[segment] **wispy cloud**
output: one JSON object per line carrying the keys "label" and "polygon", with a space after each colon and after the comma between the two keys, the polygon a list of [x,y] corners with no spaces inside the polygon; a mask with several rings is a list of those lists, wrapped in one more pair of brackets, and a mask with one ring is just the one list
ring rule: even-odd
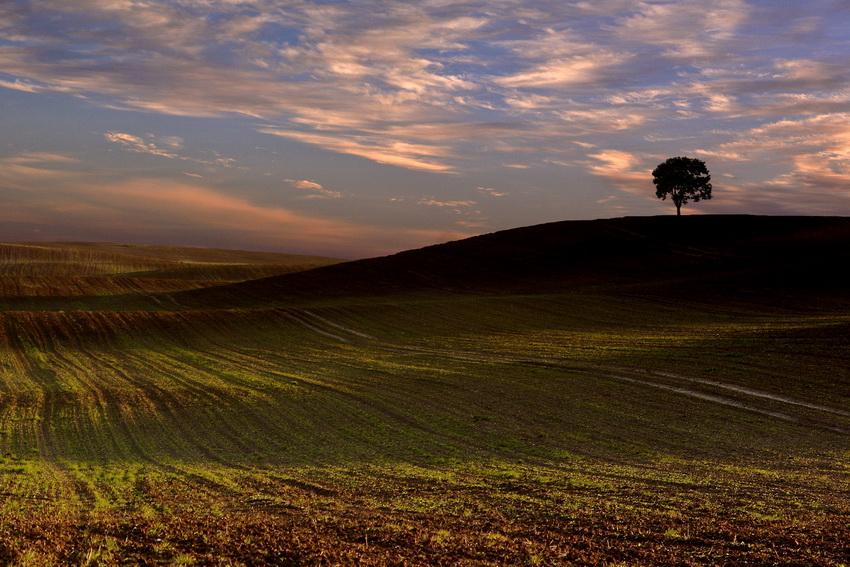
{"label": "wispy cloud", "polygon": [[620,150],[607,149],[590,155],[593,161],[583,162],[590,174],[607,179],[612,185],[625,192],[640,195],[647,195],[651,186],[651,173],[652,167],[647,168],[644,164],[645,160],[640,156]]}
{"label": "wispy cloud", "polygon": [[586,86],[600,83],[605,79],[607,70],[625,63],[630,59],[630,54],[609,52],[603,51],[594,53],[568,56],[564,58],[548,59],[514,75],[498,78],[496,82],[507,87],[522,88],[560,87],[572,85],[579,85]]}
{"label": "wispy cloud", "polygon": [[484,187],[478,187],[477,191],[483,194],[488,196],[497,198],[509,196],[508,192],[498,190],[494,188]]}
{"label": "wispy cloud", "polygon": [[310,192],[307,198],[321,198],[325,199],[330,198],[337,199],[343,196],[341,192],[334,191],[327,189],[320,184],[309,180],[298,180],[286,179],[285,182],[294,188]]}
{"label": "wispy cloud", "polygon": [[[640,111],[621,113],[619,109],[587,109],[587,102],[574,101],[565,109],[564,89],[610,88],[636,72],[630,63],[639,52],[627,43],[618,48],[600,45],[597,29],[555,29],[550,23],[586,19],[587,6],[551,3],[536,5],[514,0],[470,3],[462,9],[448,9],[438,0],[409,4],[367,0],[356,5],[257,0],[219,3],[191,0],[177,4],[82,1],[43,0],[39,10],[53,14],[49,21],[24,10],[13,13],[15,34],[6,29],[8,45],[0,46],[0,67],[15,80],[4,80],[7,87],[31,90],[72,92],[101,104],[160,113],[204,117],[240,114],[268,122],[261,130],[312,145],[404,168],[449,173],[458,170],[449,160],[481,149],[470,146],[469,135],[459,144],[458,132],[478,130],[479,114],[505,109],[498,121],[516,126],[490,130],[489,141],[510,140],[525,123],[527,138],[539,138],[538,148],[573,128],[599,130],[598,123],[615,118],[620,129],[644,123],[646,118]],[[704,10],[695,2],[675,11],[671,6],[643,5],[638,13],[629,13],[629,3],[605,2],[612,14],[625,12],[614,27],[621,35],[653,37],[680,37],[668,31],[699,13],[702,40],[714,42],[727,36],[744,11],[739,1],[723,0]],[[118,139],[127,149],[170,157],[175,149],[135,137]],[[568,123],[562,128],[538,128],[550,113]],[[494,143],[490,151],[507,151],[511,144]],[[506,16],[519,18],[520,25],[505,26]],[[493,64],[495,54],[503,63]]]}
{"label": "wispy cloud", "polygon": [[108,141],[116,144],[126,151],[135,153],[146,154],[169,159],[185,161],[201,164],[228,167],[234,166],[234,159],[217,155],[212,159],[205,159],[192,157],[181,154],[177,151],[184,149],[184,140],[178,136],[162,136],[158,137],[148,133],[143,137],[127,133],[111,131],[103,135]]}
{"label": "wispy cloud", "polygon": [[66,155],[43,152],[22,152],[11,156],[0,158],[0,176],[3,188],[31,193],[38,183],[75,177],[80,174],[72,168],[80,162],[76,159]]}
{"label": "wispy cloud", "polygon": [[307,180],[296,180],[288,179],[284,181],[289,184],[293,187],[299,189],[304,189],[309,190],[320,191],[324,189],[320,184]]}
{"label": "wispy cloud", "polygon": [[478,204],[474,201],[442,201],[431,198],[419,200],[419,204],[429,206],[433,206],[443,208],[445,207],[455,209],[475,206]]}
{"label": "wispy cloud", "polygon": [[[147,141],[137,136],[125,133],[115,132],[109,132],[104,135],[110,141],[118,144],[123,148],[132,152],[149,154],[172,159],[183,159],[177,154],[159,147],[156,142],[151,141]],[[173,142],[165,144],[175,149],[182,148],[182,140],[177,144]]]}
{"label": "wispy cloud", "polygon": [[638,4],[636,13],[619,17],[616,25],[609,29],[627,40],[664,47],[663,55],[672,59],[687,60],[712,60],[724,54],[729,42],[734,41],[743,25],[749,19],[752,9],[748,3],[742,0],[686,0],[678,2],[642,2]]}
{"label": "wispy cloud", "polygon": [[[570,210],[592,217],[628,202],[654,203],[649,171],[666,156],[687,154],[709,158],[719,180],[716,190],[762,211],[767,198],[795,199],[791,187],[810,193],[827,186],[840,200],[847,177],[846,123],[850,114],[850,75],[846,62],[850,10],[841,1],[774,3],[751,0],[599,0],[595,1],[517,0],[420,1],[188,0],[173,1],[27,0],[0,4],[0,92],[16,105],[62,99],[110,110],[98,127],[101,145],[88,140],[92,154],[110,145],[114,161],[155,160],[159,173],[176,172],[170,182],[239,194],[247,180],[265,182],[267,203],[285,181],[292,204],[339,215],[339,204],[392,202],[412,217],[462,217],[468,232],[499,216],[502,225],[519,221],[504,192],[539,189],[534,206],[546,218],[565,197],[583,202]],[[32,147],[0,160],[6,189],[24,192],[64,174],[74,188],[103,164],[87,161],[81,146],[64,157],[52,146]],[[260,159],[239,144],[250,137],[252,146],[299,148],[289,155],[322,155],[280,168],[258,166]],[[231,140],[189,136],[189,120],[162,121],[162,116],[198,118],[242,132]],[[138,172],[113,172],[113,179],[132,185]],[[131,111],[132,119],[116,120],[114,110]],[[311,171],[307,164],[321,163],[328,171]],[[357,178],[356,169],[369,170],[370,179]],[[574,181],[576,190],[560,191]],[[720,194],[711,206],[721,208]]]}
{"label": "wispy cloud", "polygon": [[805,156],[816,155],[826,161],[840,161],[850,159],[850,113],[817,116],[792,120],[787,119],[768,123],[732,134],[733,139],[703,151],[728,159],[749,161],[754,160],[763,160],[772,155],[784,161],[794,156]]}
{"label": "wispy cloud", "polygon": [[452,154],[447,146],[442,147],[424,144],[414,144],[400,140],[382,139],[377,136],[349,138],[341,134],[322,134],[266,128],[262,128],[260,132],[292,139],[334,151],[363,157],[379,163],[399,166],[411,169],[439,172],[453,172],[452,166],[435,160],[436,157],[448,157]]}
{"label": "wispy cloud", "polygon": [[[131,234],[136,241],[165,243],[199,244],[212,242],[220,246],[232,241],[254,249],[283,249],[322,254],[354,257],[384,254],[397,251],[397,245],[412,248],[466,235],[460,231],[432,230],[407,227],[376,227],[289,209],[256,204],[245,198],[226,194],[197,182],[142,178],[114,181],[109,175],[70,169],[77,161],[63,156],[23,154],[0,160],[0,192],[4,193],[9,206],[0,211],[0,219],[7,223],[46,227],[38,236],[62,240],[79,239],[80,235]],[[8,226],[0,234],[9,241]],[[37,182],[38,191],[31,191]]]}
{"label": "wispy cloud", "polygon": [[[4,15],[9,24],[0,31],[8,43],[0,47],[0,66],[9,78],[0,78],[0,85],[33,92],[56,91],[75,93],[96,103],[153,112],[201,117],[240,114],[267,122],[261,130],[322,148],[404,168],[438,172],[458,171],[448,160],[481,149],[458,143],[457,133],[479,121],[480,113],[501,112],[500,121],[530,126],[525,136],[540,139],[532,145],[545,148],[563,134],[628,129],[647,124],[678,101],[704,96],[708,112],[758,113],[764,106],[813,112],[849,102],[835,95],[801,96],[814,88],[840,94],[848,85],[843,61],[777,58],[772,68],[752,69],[748,62],[759,49],[745,38],[750,22],[765,15],[744,0],[724,0],[638,3],[609,0],[593,3],[524,2],[519,0],[475,1],[449,8],[439,0],[409,4],[370,0],[355,4],[257,0],[212,3],[200,0],[148,3],[44,0],[36,11],[9,8]],[[124,138],[127,149],[167,156],[174,148]],[[673,65],[698,69],[672,85],[662,70]],[[640,77],[657,83],[623,96],[623,86]],[[512,139],[517,127],[490,132],[490,141]],[[826,23],[810,17],[803,26],[812,34]],[[549,117],[565,121],[562,127],[539,128]],[[801,27],[776,23],[789,34]]]}
{"label": "wispy cloud", "polygon": [[15,90],[32,93],[37,93],[42,91],[37,86],[30,83],[19,80],[9,81],[11,80],[4,80],[0,79],[0,88],[4,88],[12,90]]}
{"label": "wispy cloud", "polygon": [[838,196],[843,199],[850,198],[850,114],[820,116],[798,120],[783,120],[743,132],[737,140],[719,146],[717,154],[728,159],[748,161],[753,160],[770,160],[773,170],[779,174],[765,180],[765,184],[805,192],[807,199],[815,194]]}
{"label": "wispy cloud", "polygon": [[79,163],[79,160],[70,156],[59,154],[44,152],[23,152],[19,154],[0,159],[0,162],[11,164],[40,164],[44,165],[55,164],[60,164]]}

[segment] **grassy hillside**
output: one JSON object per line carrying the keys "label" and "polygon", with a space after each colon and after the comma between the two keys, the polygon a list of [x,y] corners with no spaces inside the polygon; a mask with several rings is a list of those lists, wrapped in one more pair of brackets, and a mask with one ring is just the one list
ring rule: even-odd
{"label": "grassy hillside", "polygon": [[26,243],[0,244],[0,276],[44,276],[59,275],[82,276],[112,276],[136,274],[161,277],[175,271],[183,270],[198,279],[209,271],[213,273],[223,267],[246,270],[239,277],[219,279],[231,280],[248,279],[256,274],[251,268],[269,267],[271,271],[294,271],[310,269],[343,261],[324,257],[231,250],[106,243]]}
{"label": "grassy hillside", "polygon": [[[83,300],[69,291],[78,277],[120,281],[125,275],[56,275],[77,261],[71,253],[27,277],[65,280],[64,296],[32,298],[0,313],[0,560],[25,564],[468,564],[472,565],[753,564],[841,565],[850,562],[850,333],[850,305],[839,281],[824,281],[849,244],[843,219],[749,220],[732,217],[723,243],[701,231],[667,243],[669,219],[623,219],[530,227],[388,257],[235,284],[204,279],[206,288],[183,293],[134,290],[100,297],[90,285]],[[772,277],[782,264],[822,279]],[[696,282],[707,282],[708,292],[694,301],[685,292]],[[160,273],[185,260],[163,253]]]}
{"label": "grassy hillside", "polygon": [[84,308],[143,308],[160,304],[164,298],[154,298],[151,294],[189,290],[307,270],[342,262],[343,260],[311,256],[229,250],[104,243],[0,243],[0,308],[30,310]]}

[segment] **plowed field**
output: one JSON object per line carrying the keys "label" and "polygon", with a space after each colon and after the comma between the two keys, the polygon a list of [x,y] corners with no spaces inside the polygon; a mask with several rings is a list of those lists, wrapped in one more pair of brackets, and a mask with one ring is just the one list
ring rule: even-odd
{"label": "plowed field", "polygon": [[214,285],[225,262],[175,266],[165,252],[160,265],[134,256],[95,261],[82,244],[70,253],[4,272],[0,332],[0,562],[17,564],[386,565],[597,565],[626,564],[735,565],[838,565],[850,563],[850,313],[841,302],[797,311],[663,302],[631,297],[569,294],[480,296],[435,294],[403,299],[340,300],[324,306],[278,303],[241,309],[188,308],[169,296],[173,291]]}

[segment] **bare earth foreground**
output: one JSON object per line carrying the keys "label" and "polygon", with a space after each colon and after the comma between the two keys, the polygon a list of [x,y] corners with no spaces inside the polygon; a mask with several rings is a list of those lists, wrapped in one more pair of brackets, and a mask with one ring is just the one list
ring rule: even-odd
{"label": "bare earth foreground", "polygon": [[0,565],[850,565],[850,301],[843,272],[850,253],[850,220],[824,218],[682,217],[558,223],[504,232],[378,259],[350,262],[300,256],[107,244],[0,244]]}

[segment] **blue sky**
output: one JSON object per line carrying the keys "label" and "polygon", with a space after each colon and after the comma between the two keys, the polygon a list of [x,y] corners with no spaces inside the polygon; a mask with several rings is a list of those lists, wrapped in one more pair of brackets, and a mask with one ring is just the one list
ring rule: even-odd
{"label": "blue sky", "polygon": [[650,171],[668,156],[685,155],[705,160],[713,177],[714,199],[684,206],[687,213],[850,215],[850,3],[843,1],[688,0],[675,2],[524,0],[399,2],[378,0],[6,0],[0,6],[0,241],[109,241],[268,250],[355,258],[380,255],[502,229],[560,220],[676,213],[672,203],[655,198]]}

